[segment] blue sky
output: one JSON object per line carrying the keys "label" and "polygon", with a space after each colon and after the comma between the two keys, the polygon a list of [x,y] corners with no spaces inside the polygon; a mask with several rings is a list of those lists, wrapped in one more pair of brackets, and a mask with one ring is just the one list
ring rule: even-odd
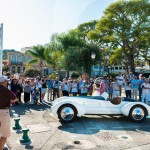
{"label": "blue sky", "polygon": [[4,40],[3,49],[15,49],[19,51],[21,50],[21,48],[35,45],[48,43],[50,41],[50,37],[52,33],[59,33],[63,32],[76,28],[79,24],[90,21],[95,19],[99,19],[102,15],[105,8],[110,4],[116,0],[0,0],[0,23],[4,23]]}

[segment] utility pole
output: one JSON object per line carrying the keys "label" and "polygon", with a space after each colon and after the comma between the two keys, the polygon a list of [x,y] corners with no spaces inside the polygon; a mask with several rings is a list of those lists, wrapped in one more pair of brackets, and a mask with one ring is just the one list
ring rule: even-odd
{"label": "utility pole", "polygon": [[0,75],[2,75],[2,69],[3,65],[2,61],[3,57],[2,58],[3,52],[3,23],[1,23],[0,26]]}

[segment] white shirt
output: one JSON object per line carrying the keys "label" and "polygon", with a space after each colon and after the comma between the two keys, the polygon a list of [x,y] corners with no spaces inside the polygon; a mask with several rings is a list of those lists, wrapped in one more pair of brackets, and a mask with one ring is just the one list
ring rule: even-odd
{"label": "white shirt", "polygon": [[129,86],[126,82],[125,86],[125,90],[131,90],[131,84],[129,82]]}
{"label": "white shirt", "polygon": [[[150,93],[150,84],[149,83],[145,84],[147,83],[144,83],[141,85],[142,91],[143,93],[148,94]],[[145,88],[149,88],[147,89],[142,88],[143,85]]]}
{"label": "white shirt", "polygon": [[116,79],[117,79],[117,83],[121,86],[123,85],[124,80],[123,76],[117,76]]}

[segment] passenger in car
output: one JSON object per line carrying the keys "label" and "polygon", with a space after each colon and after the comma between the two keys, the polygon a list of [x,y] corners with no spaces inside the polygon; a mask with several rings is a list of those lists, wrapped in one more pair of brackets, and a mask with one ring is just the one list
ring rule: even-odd
{"label": "passenger in car", "polygon": [[96,80],[93,86],[93,91],[92,96],[100,96],[100,84],[99,80]]}

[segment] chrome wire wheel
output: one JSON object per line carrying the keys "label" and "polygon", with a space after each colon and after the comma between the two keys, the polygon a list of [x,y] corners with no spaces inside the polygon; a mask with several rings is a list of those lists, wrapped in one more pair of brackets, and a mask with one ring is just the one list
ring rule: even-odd
{"label": "chrome wire wheel", "polygon": [[146,116],[144,108],[138,106],[136,107],[135,107],[132,109],[131,116],[134,122],[135,121],[136,122],[140,122],[144,120]]}
{"label": "chrome wire wheel", "polygon": [[61,119],[65,122],[69,122],[74,119],[75,113],[74,109],[72,107],[68,107],[66,106],[65,108],[65,106],[61,109],[60,114]]}

